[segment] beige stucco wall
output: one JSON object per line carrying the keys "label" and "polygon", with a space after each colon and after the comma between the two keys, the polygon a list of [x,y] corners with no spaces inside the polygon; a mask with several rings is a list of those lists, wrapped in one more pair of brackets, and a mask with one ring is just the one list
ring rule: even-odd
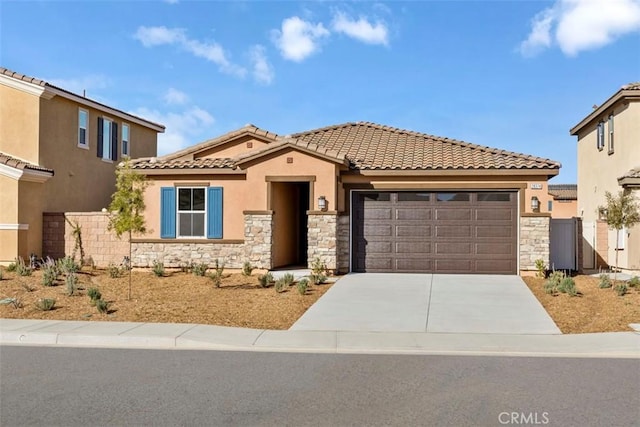
{"label": "beige stucco wall", "polygon": [[40,98],[36,95],[17,90],[4,85],[0,83],[0,151],[4,152],[33,163],[37,163],[39,159],[39,107]]}
{"label": "beige stucco wall", "polygon": [[[19,190],[18,181],[4,176],[0,176],[0,204],[3,208],[0,211],[0,224],[18,224],[18,207],[16,202],[18,198],[18,192]],[[0,263],[7,263],[13,261],[18,252],[18,230],[0,230]]]}
{"label": "beige stucco wall", "polygon": [[226,158],[235,156],[264,148],[268,144],[264,141],[247,135],[233,140],[223,144],[198,153],[193,156],[195,158],[207,158],[211,157],[218,158]]}
{"label": "beige stucco wall", "polygon": [[[598,207],[605,204],[605,190],[617,195],[621,188],[618,184],[617,179],[632,168],[640,166],[640,144],[636,143],[640,140],[640,101],[631,101],[626,104],[619,103],[612,109],[606,111],[599,117],[583,129],[578,135],[577,157],[578,161],[578,215],[583,217],[584,221],[591,223],[598,219]],[[634,268],[631,266],[640,264],[640,231],[640,226],[635,226],[630,232],[627,244],[627,248],[619,253],[619,263],[622,268]],[[613,110],[614,116],[614,151],[611,155],[608,150],[608,116]],[[600,151],[597,147],[597,124],[600,119],[605,120],[605,147]],[[610,231],[609,236],[609,246],[608,259],[611,264],[615,258],[615,231]]]}
{"label": "beige stucco wall", "polygon": [[577,200],[553,200],[553,207],[551,213],[552,218],[571,218],[577,216]]}

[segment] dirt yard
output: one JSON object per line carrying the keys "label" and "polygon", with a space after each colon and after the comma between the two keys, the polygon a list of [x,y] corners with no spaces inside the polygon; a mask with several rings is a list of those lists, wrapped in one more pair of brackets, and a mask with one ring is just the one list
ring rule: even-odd
{"label": "dirt yard", "polygon": [[640,288],[629,287],[628,294],[619,297],[612,288],[601,289],[598,287],[599,279],[594,277],[586,276],[576,276],[574,278],[579,295],[574,297],[564,294],[555,296],[545,293],[544,288],[545,279],[529,277],[523,278],[532,292],[538,299],[563,333],[581,333],[627,331],[633,330],[627,325],[631,323],[640,323]]}
{"label": "dirt yard", "polygon": [[[18,308],[11,304],[0,305],[0,318],[27,318],[38,319],[188,323],[208,324],[264,329],[287,329],[325,292],[331,287],[330,283],[319,285],[310,285],[305,295],[300,294],[295,285],[278,294],[273,287],[263,288],[258,285],[258,272],[248,277],[238,273],[224,273],[221,287],[217,289],[211,279],[177,271],[169,272],[166,277],[157,277],[150,271],[133,271],[132,298],[128,300],[128,276],[113,279],[103,270],[84,270],[78,274],[79,281],[77,294],[68,297],[64,279],[59,279],[55,286],[47,287],[42,286],[42,271],[35,271],[32,276],[24,277],[4,270],[4,279],[0,281],[0,298],[17,298],[22,307]],[[109,302],[109,314],[101,314],[91,303],[86,291],[93,287],[98,288],[104,300]],[[41,298],[55,298],[55,310],[41,312],[34,304]]]}

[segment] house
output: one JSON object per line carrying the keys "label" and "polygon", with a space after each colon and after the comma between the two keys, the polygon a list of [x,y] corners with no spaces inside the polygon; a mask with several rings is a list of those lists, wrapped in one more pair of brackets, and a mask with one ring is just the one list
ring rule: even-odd
{"label": "house", "polygon": [[115,186],[115,168],[123,156],[138,157],[156,156],[157,150],[157,134],[164,131],[164,127],[35,78],[26,76],[0,67],[0,205],[0,263],[13,262],[18,255],[26,259],[31,253],[44,256],[48,253],[43,247],[43,214],[53,212],[99,211],[108,205]]}
{"label": "house", "polygon": [[133,239],[133,263],[145,267],[157,259],[174,268],[182,263],[223,261],[227,267],[237,268],[247,261],[258,267],[306,266],[318,258],[333,272],[411,272],[516,274],[520,270],[535,270],[535,259],[549,260],[549,213],[540,212],[540,199],[547,194],[547,180],[559,173],[559,162],[367,122],[339,124],[286,136],[282,136],[250,125],[163,157],[135,160],[133,169],[147,176],[150,183],[146,190],[146,221],[153,232]]}
{"label": "house", "polygon": [[551,199],[547,201],[547,211],[551,213],[552,218],[570,218],[577,217],[577,184],[548,184],[548,193]]}
{"label": "house", "polygon": [[598,268],[614,262],[616,247],[619,248],[619,266],[626,270],[640,270],[640,226],[624,231],[617,242],[616,232],[608,229],[599,208],[605,204],[605,191],[616,194],[621,190],[631,192],[640,200],[638,172],[640,165],[640,89],[640,83],[633,83],[624,86],[603,103],[592,111],[570,130],[571,135],[577,136],[578,194],[578,212],[583,220],[583,269]]}

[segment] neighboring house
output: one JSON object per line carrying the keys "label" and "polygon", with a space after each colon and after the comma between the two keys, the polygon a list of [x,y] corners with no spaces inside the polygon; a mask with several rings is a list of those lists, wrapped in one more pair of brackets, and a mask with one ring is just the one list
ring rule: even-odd
{"label": "neighboring house", "polygon": [[547,201],[547,212],[551,213],[552,218],[570,218],[577,217],[577,184],[548,184],[548,193],[551,197],[551,199]]}
{"label": "neighboring house", "polygon": [[146,194],[146,220],[152,232],[133,240],[133,263],[144,267],[159,259],[169,266],[218,260],[236,269],[246,260],[261,268],[308,265],[317,257],[333,271],[476,273],[516,274],[520,270],[534,270],[536,258],[549,259],[549,213],[540,213],[540,199],[547,194],[547,180],[559,173],[559,162],[366,122],[332,126],[283,137],[250,125],[164,157],[136,160],[133,167],[150,179]]}
{"label": "neighboring house", "polygon": [[[622,87],[601,105],[597,107],[569,131],[578,138],[577,156],[578,160],[578,213],[583,219],[583,233],[584,259],[583,268],[597,268],[603,265],[612,264],[615,258],[616,242],[616,233],[612,229],[608,231],[598,207],[606,204],[605,190],[615,195],[622,190],[636,194],[636,199],[640,199],[640,180],[637,175],[640,163],[640,83],[634,83]],[[622,232],[618,244],[619,250],[619,266],[624,269],[640,270],[640,225]]]}
{"label": "neighboring house", "polygon": [[27,257],[32,253],[43,256],[43,213],[56,212],[98,211],[107,206],[115,187],[115,169],[123,156],[136,157],[156,156],[157,150],[157,133],[165,131],[162,126],[57,87],[38,79],[0,68],[0,206],[0,263],[12,262],[17,256]]}

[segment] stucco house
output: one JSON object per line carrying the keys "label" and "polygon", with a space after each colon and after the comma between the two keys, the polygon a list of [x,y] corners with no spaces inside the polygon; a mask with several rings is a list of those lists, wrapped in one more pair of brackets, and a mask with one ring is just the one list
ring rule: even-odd
{"label": "stucco house", "polygon": [[135,160],[134,169],[148,177],[146,218],[152,233],[133,239],[133,263],[145,267],[157,259],[172,267],[187,262],[223,261],[227,267],[239,268],[246,260],[261,268],[308,265],[317,257],[335,272],[414,272],[515,274],[523,270],[534,270],[536,258],[549,259],[549,213],[541,211],[540,201],[547,193],[547,180],[559,173],[559,162],[367,122],[336,125],[284,136],[250,125],[166,156]]}
{"label": "stucco house", "polygon": [[551,213],[551,218],[570,218],[577,217],[577,184],[548,184],[548,193],[551,197],[551,199],[547,201],[547,211]]}
{"label": "stucco house", "polygon": [[157,155],[157,134],[164,131],[165,127],[55,86],[37,78],[27,76],[0,67],[0,207],[0,263],[10,263],[18,256],[26,258],[32,253],[42,256],[47,252],[43,245],[43,214],[50,212],[98,211],[107,206],[115,187],[115,168],[123,156],[136,157],[148,157]]}
{"label": "stucco house", "polygon": [[[583,220],[583,268],[589,269],[612,264],[615,258],[616,240],[616,231],[607,229],[598,208],[605,204],[605,190],[615,194],[622,190],[631,192],[640,200],[640,103],[640,82],[625,85],[599,106],[595,108],[570,130],[571,135],[577,136],[578,196],[578,212]],[[640,270],[640,225],[622,232],[618,244],[619,250],[619,266],[626,270]]]}

